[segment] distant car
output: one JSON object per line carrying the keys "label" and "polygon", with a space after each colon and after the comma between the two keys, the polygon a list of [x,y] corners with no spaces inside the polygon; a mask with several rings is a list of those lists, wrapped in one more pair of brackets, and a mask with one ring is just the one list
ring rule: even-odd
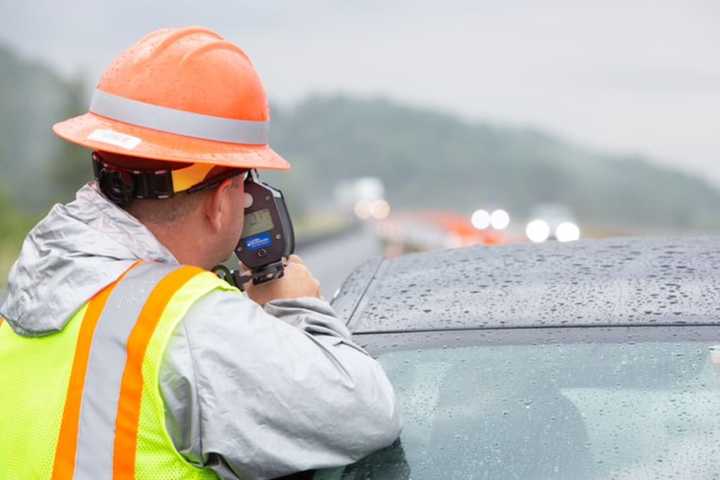
{"label": "distant car", "polygon": [[544,204],[538,206],[532,210],[530,218],[526,226],[526,235],[531,242],[537,243],[541,243],[547,240],[556,240],[562,242],[577,241],[581,236],[581,232],[577,221],[569,208],[563,205],[555,204]]}
{"label": "distant car", "polygon": [[409,255],[389,260],[375,259],[362,266],[347,279],[333,303],[361,344],[382,363],[395,387],[404,424],[402,438],[392,446],[348,467],[317,472],[313,479],[396,479],[720,479],[720,238],[703,237],[667,240],[627,239],[484,248],[475,247]]}

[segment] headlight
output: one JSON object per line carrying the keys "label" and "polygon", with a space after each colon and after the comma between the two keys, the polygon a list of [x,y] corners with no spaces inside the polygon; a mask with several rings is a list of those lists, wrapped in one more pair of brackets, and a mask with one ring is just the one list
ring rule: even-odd
{"label": "headlight", "polygon": [[389,215],[391,211],[390,205],[387,201],[382,199],[378,199],[370,204],[370,213],[372,217],[378,220],[382,220],[386,219]]}
{"label": "headlight", "polygon": [[579,239],[581,233],[579,227],[575,224],[571,222],[562,222],[557,226],[555,231],[555,235],[558,241],[563,242],[575,241]]}
{"label": "headlight", "polygon": [[528,223],[526,227],[526,234],[529,240],[535,243],[541,243],[545,241],[549,238],[551,231],[550,227],[546,221],[540,219],[536,219]]}
{"label": "headlight", "polygon": [[474,212],[471,217],[471,222],[475,229],[482,230],[487,228],[490,226],[491,220],[490,214],[485,210],[479,209]]}
{"label": "headlight", "polygon": [[497,230],[503,230],[507,228],[510,223],[510,219],[509,215],[507,211],[500,209],[496,209],[498,210],[493,211],[490,217],[490,222],[493,228]]}
{"label": "headlight", "polygon": [[362,220],[366,220],[370,218],[371,214],[371,206],[369,201],[365,200],[360,200],[356,202],[354,208],[354,212],[358,218]]}

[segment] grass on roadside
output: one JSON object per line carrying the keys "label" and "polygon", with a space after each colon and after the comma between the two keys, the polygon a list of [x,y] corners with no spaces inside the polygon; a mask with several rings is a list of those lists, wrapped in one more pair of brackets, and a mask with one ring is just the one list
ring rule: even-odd
{"label": "grass on roadside", "polygon": [[0,290],[6,289],[8,274],[20,251],[24,239],[27,233],[33,226],[36,222],[37,218],[16,213],[17,212],[0,212]]}

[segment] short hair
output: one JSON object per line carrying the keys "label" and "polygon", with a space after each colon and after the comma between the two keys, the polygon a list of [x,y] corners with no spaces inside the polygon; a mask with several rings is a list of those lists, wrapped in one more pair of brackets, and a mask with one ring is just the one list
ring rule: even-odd
{"label": "short hair", "polygon": [[172,197],[165,199],[133,199],[124,209],[143,223],[160,224],[166,224],[175,222],[184,218],[189,214],[198,209],[202,199],[206,198],[206,193],[213,190],[191,193],[181,192],[176,194]]}

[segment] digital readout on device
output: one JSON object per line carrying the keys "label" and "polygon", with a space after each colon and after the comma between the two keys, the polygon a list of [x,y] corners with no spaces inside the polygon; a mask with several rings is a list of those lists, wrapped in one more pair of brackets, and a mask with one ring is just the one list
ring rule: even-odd
{"label": "digital readout on device", "polygon": [[242,238],[249,237],[261,232],[272,230],[274,227],[271,214],[269,209],[262,209],[255,212],[245,215],[244,221],[244,225],[242,234]]}

